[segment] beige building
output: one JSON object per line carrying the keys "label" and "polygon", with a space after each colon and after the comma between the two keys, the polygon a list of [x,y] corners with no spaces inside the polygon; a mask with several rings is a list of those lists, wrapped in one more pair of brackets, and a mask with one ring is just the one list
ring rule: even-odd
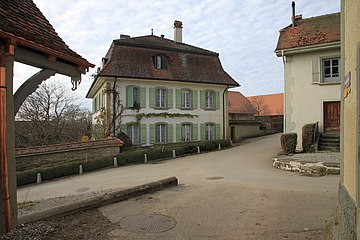
{"label": "beige building", "polygon": [[98,116],[103,115],[103,119],[108,127],[106,135],[117,135],[120,131],[126,133],[131,139],[134,144],[143,145],[162,143],[225,139],[227,135],[228,123],[227,114],[227,90],[232,87],[240,86],[237,82],[225,72],[221,65],[218,53],[182,43],[182,22],[174,21],[174,41],[162,36],[151,35],[138,37],[132,37],[121,34],[120,39],[114,40],[92,85],[86,97],[93,99],[93,115],[95,130],[100,126]]}
{"label": "beige building", "polygon": [[298,133],[298,142],[297,149],[301,151],[302,141],[302,128],[305,124],[319,122],[319,132],[339,132],[340,126],[340,78],[341,74],[340,67],[340,13],[335,13],[322,16],[304,19],[300,15],[292,17],[294,20],[292,24],[280,30],[280,34],[275,52],[277,56],[282,58],[284,65],[284,78],[285,82],[284,91],[284,133]]}
{"label": "beige building", "polygon": [[342,155],[341,170],[341,174],[338,197],[339,203],[338,210],[333,221],[328,224],[325,230],[323,239],[334,239],[338,240],[347,239],[360,239],[360,169],[359,146],[360,139],[359,130],[359,125],[360,121],[359,116],[360,92],[359,88],[360,66],[360,2],[357,0],[341,0],[341,30],[341,41],[342,75],[341,73],[342,87],[341,93],[342,105],[341,138],[341,151]]}

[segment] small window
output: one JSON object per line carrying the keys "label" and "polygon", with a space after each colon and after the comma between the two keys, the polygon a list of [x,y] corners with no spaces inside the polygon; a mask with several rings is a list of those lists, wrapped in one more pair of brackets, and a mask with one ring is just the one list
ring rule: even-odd
{"label": "small window", "polygon": [[182,108],[191,108],[192,106],[192,91],[188,90],[183,90],[182,93]]}
{"label": "small window", "polygon": [[187,124],[182,124],[182,141],[192,141],[192,124],[186,123]]}
{"label": "small window", "polygon": [[134,106],[138,105],[139,107],[140,103],[140,89],[138,87],[134,87],[133,90],[133,104]]}
{"label": "small window", "polygon": [[339,82],[340,80],[340,58],[333,58],[331,59],[324,59],[323,62],[322,66],[323,68],[323,82]]}
{"label": "small window", "polygon": [[205,139],[208,140],[215,140],[215,124],[211,123],[207,123],[209,124],[205,124]]}
{"label": "small window", "polygon": [[157,124],[156,127],[155,139],[156,143],[166,143],[167,141],[167,125],[165,124]]}
{"label": "small window", "polygon": [[139,144],[140,142],[140,136],[139,125],[137,124],[130,124],[132,125],[128,125],[127,130],[128,135],[131,140],[133,144]]}
{"label": "small window", "polygon": [[155,103],[155,107],[158,108],[166,108],[167,106],[167,96],[166,98],[167,94],[167,90],[163,88],[158,88],[160,89],[156,89]]}
{"label": "small window", "polygon": [[212,91],[206,91],[205,94],[205,108],[211,109],[215,108],[215,93]]}
{"label": "small window", "polygon": [[154,61],[154,65],[156,69],[166,69],[167,67],[167,58],[165,56],[161,55],[155,55],[153,61]]}

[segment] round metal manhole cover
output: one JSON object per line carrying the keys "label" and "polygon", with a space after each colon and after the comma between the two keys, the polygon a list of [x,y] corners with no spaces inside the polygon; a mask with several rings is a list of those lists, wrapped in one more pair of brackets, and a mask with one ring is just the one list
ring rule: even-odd
{"label": "round metal manhole cover", "polygon": [[121,228],[126,230],[129,231],[139,233],[155,233],[164,232],[169,230],[175,227],[176,223],[177,222],[173,219],[171,217],[159,214],[142,214],[140,215],[135,215],[124,217],[124,218],[120,220],[119,224]]}
{"label": "round metal manhole cover", "polygon": [[205,179],[209,180],[219,180],[225,178],[223,177],[209,177]]}
{"label": "round metal manhole cover", "polygon": [[147,204],[160,202],[160,199],[151,197],[139,197],[141,198],[137,198],[136,201],[136,202],[144,204]]}

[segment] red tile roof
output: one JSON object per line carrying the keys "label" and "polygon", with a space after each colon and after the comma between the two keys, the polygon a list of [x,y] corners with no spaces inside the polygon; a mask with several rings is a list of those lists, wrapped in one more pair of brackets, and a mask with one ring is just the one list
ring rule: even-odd
{"label": "red tile roof", "polygon": [[231,113],[256,113],[255,109],[252,106],[249,100],[243,95],[240,92],[228,91],[228,99],[229,103],[228,112]]}
{"label": "red tile roof", "polygon": [[[114,40],[107,54],[108,61],[97,76],[136,78],[140,79],[191,82],[217,84],[233,86],[240,86],[235,80],[224,71],[217,53],[207,50],[182,43],[176,43],[172,40],[152,35],[147,36]],[[167,69],[155,69],[153,62],[153,57],[158,54],[166,57],[167,65]],[[97,79],[95,79],[92,86],[89,91],[89,94]]]}
{"label": "red tile roof", "polygon": [[0,37],[11,38],[17,40],[16,44],[32,48],[39,48],[35,50],[46,49],[55,53],[53,54],[70,62],[75,62],[86,67],[93,66],[88,61],[72,50],[66,44],[58,35],[53,27],[33,2],[32,0],[0,0]]}
{"label": "red tile roof", "polygon": [[42,154],[52,152],[64,151],[80,149],[86,148],[97,147],[116,146],[120,147],[123,146],[123,141],[114,137],[110,137],[101,140],[97,140],[85,142],[71,142],[67,143],[50,145],[42,146],[38,146],[23,148],[17,148],[15,151],[15,155],[36,154]]}
{"label": "red tile roof", "polygon": [[329,43],[340,42],[340,12],[331,14],[304,19],[300,19],[296,21],[296,27],[288,26],[281,30],[276,49],[275,51],[283,50],[313,45]]}
{"label": "red tile roof", "polygon": [[284,97],[283,93],[279,93],[277,94],[273,94],[263,95],[253,96],[247,97],[256,111],[257,113],[258,111],[260,116],[268,116],[279,115],[283,115],[284,107]]}

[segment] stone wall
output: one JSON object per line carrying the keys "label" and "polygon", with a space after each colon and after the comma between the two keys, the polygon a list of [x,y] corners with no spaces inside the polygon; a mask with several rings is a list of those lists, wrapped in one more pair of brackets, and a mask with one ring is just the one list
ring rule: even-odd
{"label": "stone wall", "polygon": [[[275,130],[261,130],[260,127],[261,123],[256,121],[230,121],[230,134],[230,136],[232,131],[234,131],[234,136],[231,137],[234,139],[230,139],[234,142],[238,142],[242,140],[247,138],[261,136],[270,134],[278,132]],[[231,129],[233,126],[234,130],[232,130]]]}
{"label": "stone wall", "polygon": [[120,148],[123,144],[121,140],[114,138],[108,138],[108,139],[85,142],[76,142],[70,143],[36,147],[16,149],[15,157],[17,165],[17,171],[21,171],[40,166],[44,166],[51,165],[55,163],[61,163],[70,162],[76,160],[90,160],[101,157],[111,157],[116,155],[120,152]]}

